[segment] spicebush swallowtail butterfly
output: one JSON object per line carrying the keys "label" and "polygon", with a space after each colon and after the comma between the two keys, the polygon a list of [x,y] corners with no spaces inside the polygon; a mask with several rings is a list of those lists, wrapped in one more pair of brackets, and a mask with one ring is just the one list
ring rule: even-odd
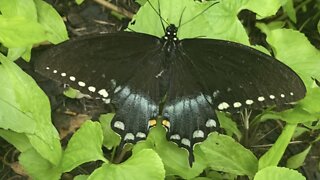
{"label": "spicebush swallowtail butterfly", "polygon": [[90,96],[100,98],[106,103],[112,103],[116,108],[116,114],[111,122],[112,128],[122,137],[122,143],[135,143],[146,138],[150,128],[156,125],[158,116],[162,117],[161,123],[167,130],[167,138],[188,150],[192,155],[193,145],[204,140],[210,132],[219,130],[219,123],[214,110],[236,112],[246,108],[260,109],[269,106],[278,106],[299,100],[304,97],[306,91],[303,82],[295,72],[279,61],[259,51],[241,44],[223,40],[199,38],[187,39],[178,39],[177,34],[178,28],[173,24],[169,24],[165,31],[165,35],[161,38],[146,34],[133,32],[123,32],[83,37],[67,41],[48,50],[35,63],[36,71],[50,78],[69,85]]}

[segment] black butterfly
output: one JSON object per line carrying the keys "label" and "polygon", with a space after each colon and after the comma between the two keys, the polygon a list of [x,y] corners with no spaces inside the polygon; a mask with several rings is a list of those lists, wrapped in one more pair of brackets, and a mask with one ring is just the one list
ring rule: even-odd
{"label": "black butterfly", "polygon": [[171,24],[166,28],[165,35],[161,38],[146,34],[131,32],[123,32],[83,37],[65,42],[45,52],[35,63],[36,71],[57,81],[65,83],[93,97],[97,97],[108,103],[113,104],[116,108],[116,114],[112,121],[112,127],[122,138],[122,145],[128,142],[133,143],[145,139],[150,128],[156,126],[158,115],[162,117],[161,123],[167,130],[167,138],[188,150],[192,155],[193,145],[204,140],[210,132],[219,130],[219,123],[215,114],[215,109],[223,111],[236,112],[244,108],[260,109],[267,106],[279,106],[296,101],[304,97],[306,90],[302,81],[294,71],[274,58],[254,49],[237,43],[221,40],[197,38],[180,40],[177,36],[178,29],[175,25]]}

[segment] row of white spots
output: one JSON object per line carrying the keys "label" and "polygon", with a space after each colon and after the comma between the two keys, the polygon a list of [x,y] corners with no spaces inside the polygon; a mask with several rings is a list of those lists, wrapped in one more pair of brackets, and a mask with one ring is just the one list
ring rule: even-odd
{"label": "row of white spots", "polygon": [[[182,140],[179,134],[174,134],[170,136],[170,139],[173,140],[181,140],[181,144],[182,144],[189,147],[191,146],[190,140],[186,138],[182,138]],[[193,132],[192,136],[194,139],[197,138],[203,138],[205,137],[205,133],[201,130],[198,129]],[[216,121],[212,119],[208,119],[206,122],[206,127],[210,128],[214,127],[218,126],[217,125]]]}
{"label": "row of white spots", "polygon": [[[123,131],[125,130],[125,124],[123,122],[119,121],[115,121],[114,125],[113,125],[114,127]],[[124,138],[124,140],[134,140],[135,138],[135,136],[131,133],[127,133]],[[136,135],[137,138],[146,138],[146,134],[142,132],[138,132]]]}
{"label": "row of white spots", "polygon": [[[230,106],[227,102],[223,102],[219,104],[218,107],[219,110],[224,110],[229,108]],[[243,105],[239,102],[234,102],[233,105],[234,108],[239,108]],[[249,99],[248,98],[245,102],[246,105],[251,105],[255,102],[253,100]],[[265,101],[265,97],[261,96],[256,99],[260,102],[261,102]],[[273,95],[269,95],[269,98],[273,100],[273,99],[277,98]],[[285,98],[285,94],[280,94],[281,99],[282,98]],[[290,92],[290,95],[292,96],[295,94],[292,92]]]}
{"label": "row of white spots", "polygon": [[142,138],[140,139],[146,138],[146,134],[142,132],[138,132],[135,137],[133,133],[127,133],[124,138],[124,141],[130,140],[133,141],[136,139],[134,138]]}
{"label": "row of white spots", "polygon": [[[104,99],[107,98],[109,96],[108,91],[107,93],[106,89],[102,89],[98,91],[98,94],[102,96],[103,97],[105,98],[101,99],[106,103],[110,103],[110,99]],[[94,93],[96,90],[97,89],[93,86],[89,86],[88,89],[89,91]],[[78,81],[78,85],[81,87],[85,87],[86,85],[86,83],[82,81]],[[69,76],[69,79],[74,82],[75,80],[76,82],[76,78],[73,76]],[[60,74],[62,77],[66,77],[67,75],[67,74],[63,72]],[[55,74],[59,72],[56,70],[51,71]],[[50,67],[47,67],[44,69],[49,70],[50,70]]]}

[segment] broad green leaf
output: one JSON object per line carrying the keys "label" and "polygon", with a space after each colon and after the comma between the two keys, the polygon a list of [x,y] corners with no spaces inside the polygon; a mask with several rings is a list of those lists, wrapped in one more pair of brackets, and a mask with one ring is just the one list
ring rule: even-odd
{"label": "broad green leaf", "polygon": [[31,22],[31,21],[36,22],[37,20],[37,14],[34,2],[33,0],[22,0],[24,1],[18,0],[0,0],[0,9],[1,13],[4,17],[8,17],[8,18],[12,17],[16,17],[18,16],[23,17],[27,19]]}
{"label": "broad green leaf", "polygon": [[30,149],[20,154],[19,158],[19,162],[26,171],[27,171],[28,175],[32,177],[32,179],[39,180],[59,180],[62,173],[57,166],[52,165],[50,162],[45,159],[38,153],[34,149]]}
{"label": "broad green leaf", "polygon": [[55,44],[59,43],[68,39],[68,36],[65,25],[61,17],[58,13],[53,7],[42,0],[34,0],[34,1],[36,5],[38,16],[38,22],[43,26],[46,31],[47,36],[49,41]]}
{"label": "broad green leaf", "polygon": [[99,120],[101,124],[103,132],[103,137],[104,137],[103,141],[103,145],[109,149],[112,149],[110,148],[114,147],[119,144],[121,139],[120,136],[115,133],[111,128],[111,121],[114,116],[113,112],[108,114],[100,116]]}
{"label": "broad green leaf", "polygon": [[[320,67],[320,51],[315,48],[302,33],[291,29],[283,29],[269,30],[264,26],[259,26],[262,31],[267,34],[267,41],[272,47],[277,58],[289,66],[299,74],[304,81],[307,87],[311,87],[312,81],[311,77],[320,78],[320,72],[318,67]],[[320,100],[317,99],[318,103]]]}
{"label": "broad green leaf", "polygon": [[89,176],[90,175],[76,175],[78,176],[74,177],[74,180],[87,180]]}
{"label": "broad green leaf", "polygon": [[145,149],[133,154],[129,159],[122,163],[117,165],[115,164],[104,164],[93,172],[88,179],[89,180],[103,179],[114,180],[125,180],[129,179],[134,180],[163,179],[165,178],[165,172],[160,158],[153,150],[149,149]]}
{"label": "broad green leaf", "polygon": [[66,149],[63,155],[61,166],[62,172],[69,172],[74,168],[86,162],[95,161],[97,160],[108,161],[104,158],[102,150],[103,134],[100,123],[87,120],[84,124],[83,123],[80,129],[76,131],[70,140]]}
{"label": "broad green leaf", "polygon": [[316,120],[317,118],[317,117],[310,113],[299,107],[297,107],[293,109],[290,109],[280,112],[271,111],[267,112],[261,116],[261,121],[263,121],[269,119],[280,119],[289,123],[298,123],[311,122]]}
{"label": "broad green leaf", "polygon": [[156,127],[152,128],[148,136],[146,141],[139,143],[134,147],[133,152],[138,152],[142,150],[147,148],[151,148],[155,150],[161,158],[163,163],[165,167],[167,177],[168,176],[173,175],[177,175],[185,179],[193,178],[197,176],[202,172],[205,167],[205,164],[195,149],[194,153],[195,157],[195,161],[192,166],[192,168],[190,167],[188,159],[188,154],[187,150],[178,147],[175,143],[167,141],[166,137],[166,133],[165,129],[161,126]]}
{"label": "broad green leaf", "polygon": [[13,131],[0,129],[0,136],[4,139],[11,144],[15,146],[16,150],[17,149],[21,152],[23,152],[33,147],[31,145],[29,141],[29,140],[26,136],[26,135],[21,133],[17,133]]}
{"label": "broad green leaf", "polygon": [[262,19],[270,16],[275,15],[281,6],[281,2],[280,4],[279,0],[267,0],[269,1],[261,0],[249,0],[247,4],[243,7],[243,9],[247,9],[252,11],[256,13],[258,19]]}
{"label": "broad green leaf", "polygon": [[12,48],[8,49],[8,53],[7,58],[13,61],[17,60],[18,58],[27,53],[28,53],[29,49],[25,47],[19,47],[15,48]]}
{"label": "broad green leaf", "polygon": [[267,167],[259,171],[258,172],[254,178],[254,180],[306,180],[306,178],[297,171],[290,169],[281,167],[271,166],[272,167]]}
{"label": "broad green leaf", "polygon": [[0,91],[0,128],[8,129],[20,133],[26,133],[26,134],[32,145],[44,158],[49,160],[52,163],[57,165],[60,160],[61,152],[61,148],[58,133],[50,121],[51,113],[49,102],[46,96],[33,79],[19,68],[16,64],[8,60],[1,56],[0,59],[1,63],[0,68],[0,84],[1,82]]}
{"label": "broad green leaf", "polygon": [[287,161],[286,167],[293,169],[296,169],[304,165],[306,157],[308,154],[312,146],[311,145],[309,146],[303,151],[290,157]]}
{"label": "broad green leaf", "polygon": [[212,133],[199,147],[204,152],[205,156],[208,166],[214,170],[221,171],[238,175],[247,175],[251,177],[257,172],[258,168],[258,159],[254,156],[252,152],[245,148],[240,144],[230,137],[216,133]]}
{"label": "broad green leaf", "polygon": [[[248,0],[234,1],[226,0],[218,3],[207,9],[213,2],[205,2],[201,3],[197,1],[189,0],[178,0],[164,1],[160,1],[161,11],[161,17],[170,24],[171,23],[179,27],[179,22],[181,18],[181,25],[178,32],[178,36],[180,39],[196,37],[201,37],[223,39],[249,44],[248,38],[246,32],[241,23],[237,18],[237,14],[241,11],[242,7]],[[164,36],[164,31],[161,25],[159,16],[155,10],[151,8],[149,3],[145,3],[140,9],[134,18],[134,25],[129,25],[129,28],[137,32],[142,32],[160,37]],[[158,0],[152,0],[150,1],[157,11],[158,8]],[[169,25],[164,22],[165,26]]]}
{"label": "broad green leaf", "polygon": [[33,44],[39,43],[45,41],[47,37],[45,32],[43,28],[39,23],[35,22],[29,20],[24,17],[17,17],[19,16],[7,18],[1,15],[0,16],[0,42],[5,46],[9,48],[22,47],[26,47]]}
{"label": "broad green leaf", "polygon": [[284,153],[294,133],[295,129],[297,125],[295,124],[289,124],[288,122],[284,128],[281,134],[273,145],[259,160],[259,170],[269,166],[277,166]]}

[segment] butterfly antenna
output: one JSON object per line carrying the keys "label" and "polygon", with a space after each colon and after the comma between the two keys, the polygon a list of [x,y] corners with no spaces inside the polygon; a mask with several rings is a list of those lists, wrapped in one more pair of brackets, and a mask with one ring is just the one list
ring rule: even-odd
{"label": "butterfly antenna", "polygon": [[180,27],[192,21],[198,17],[210,8],[216,4],[220,2],[215,2],[213,3],[201,12],[192,18],[180,25]]}
{"label": "butterfly antenna", "polygon": [[166,29],[163,23],[164,21],[168,26],[169,24],[166,20],[162,18],[161,13],[160,3],[159,0],[158,1],[158,5],[159,9],[157,10],[152,4],[149,0],[146,1],[150,4],[150,5],[152,8],[160,18],[162,27],[164,32],[166,31]]}
{"label": "butterfly antenna", "polygon": [[178,30],[181,25],[183,13],[184,13],[186,8],[185,6],[181,14],[179,21],[178,28],[177,26]]}

